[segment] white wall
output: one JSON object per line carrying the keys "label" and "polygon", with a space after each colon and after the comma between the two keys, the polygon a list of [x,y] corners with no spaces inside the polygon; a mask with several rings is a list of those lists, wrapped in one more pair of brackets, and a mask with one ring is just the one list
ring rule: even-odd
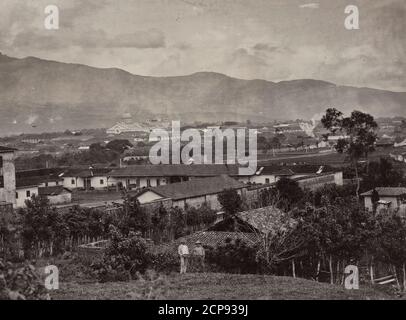
{"label": "white wall", "polygon": [[52,205],[70,203],[72,199],[72,196],[70,192],[65,191],[65,192],[62,193],[58,195],[50,196],[47,197]]}
{"label": "white wall", "polygon": [[[63,185],[64,187],[69,189],[84,188],[84,182],[82,178],[70,177],[63,177]],[[72,179],[74,183],[72,185]]]}
{"label": "white wall", "polygon": [[146,187],[148,187],[148,179],[150,182],[150,186],[153,187],[158,186],[158,179],[159,181],[159,185],[163,185],[167,184],[167,180],[165,178],[161,177],[151,177],[129,178],[114,178],[110,177],[109,180],[109,186],[117,186],[117,184],[121,182],[122,186],[124,187],[128,187],[127,182],[134,187],[137,186],[141,188]]}
{"label": "white wall", "polygon": [[[64,177],[63,180],[63,186],[66,188],[71,189],[84,188],[85,186],[85,179],[80,177]],[[111,185],[110,180],[109,182],[107,176],[95,176],[90,178],[91,186],[92,187],[96,189],[103,189],[107,187],[109,185]],[[100,184],[100,180],[103,180],[104,184]],[[73,185],[72,183],[72,179],[74,183]]]}
{"label": "white wall", "polygon": [[[38,195],[38,187],[24,187],[22,188],[18,188],[16,191],[16,195],[18,195],[18,197],[16,197],[16,207],[19,208],[24,208],[26,207],[25,202],[25,200],[30,199],[34,195]],[[30,193],[30,196],[27,196],[27,191],[31,192]]]}

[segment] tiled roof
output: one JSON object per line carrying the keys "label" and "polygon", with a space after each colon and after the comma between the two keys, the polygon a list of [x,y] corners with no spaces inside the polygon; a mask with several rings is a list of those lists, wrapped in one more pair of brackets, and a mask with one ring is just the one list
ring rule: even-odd
{"label": "tiled roof", "polygon": [[[319,170],[321,166],[319,165],[290,165],[286,166],[276,165],[266,165],[264,166],[258,166],[258,170],[257,171],[262,167],[263,168],[261,172],[263,174],[287,175],[302,174],[309,174],[313,173],[314,174]],[[331,172],[333,171],[331,167],[327,166],[323,166],[323,168],[322,172]]]}
{"label": "tiled roof", "polygon": [[230,177],[223,175],[217,177],[198,179],[194,179],[189,181],[163,185],[157,187],[149,188],[144,189],[141,194],[149,190],[166,198],[169,198],[174,200],[178,200],[213,194],[219,193],[226,189],[240,189],[245,187],[244,184]]}
{"label": "tiled roof", "polygon": [[258,231],[266,233],[274,229],[275,228],[274,221],[278,221],[280,216],[284,214],[281,210],[277,208],[272,206],[260,208],[246,211],[238,213],[237,216],[238,218],[252,227]]}
{"label": "tiled roof", "polygon": [[104,176],[108,174],[113,169],[109,168],[91,168],[93,169],[87,168],[72,168],[67,170],[63,173],[63,177],[80,177],[85,178],[97,176]]}
{"label": "tiled roof", "polygon": [[60,194],[64,192],[68,192],[71,193],[71,191],[67,189],[62,186],[53,186],[49,187],[42,187],[38,188],[38,191],[39,195],[48,196],[60,195]]}
{"label": "tiled roof", "polygon": [[177,254],[177,250],[180,243],[183,238],[185,240],[191,254],[197,240],[201,242],[203,247],[207,248],[209,247],[214,248],[220,245],[224,245],[228,239],[234,241],[238,239],[246,242],[250,244],[254,243],[258,241],[256,235],[253,233],[231,232],[214,231],[200,231],[177,239],[173,242],[161,245],[155,246],[155,251],[168,251]]}
{"label": "tiled roof", "polygon": [[64,170],[60,168],[45,168],[43,169],[28,170],[20,171],[16,171],[16,187],[20,187],[36,186],[42,183],[60,181],[63,179],[58,175]]}
{"label": "tiled roof", "polygon": [[0,146],[0,153],[7,153],[17,151],[15,150],[18,150],[13,148]]}
{"label": "tiled roof", "polygon": [[159,177],[182,176],[200,176],[204,177],[213,176],[217,176],[223,174],[232,175],[237,175],[238,171],[238,167],[235,165],[211,164],[194,164],[192,165],[176,164],[170,165],[138,165],[130,166],[113,170],[109,175],[113,177]]}
{"label": "tiled roof", "polygon": [[[402,187],[379,187],[375,188],[379,195],[380,196],[397,196],[406,195],[406,188]],[[361,194],[361,196],[371,196],[373,191],[374,190],[370,190],[366,192]]]}

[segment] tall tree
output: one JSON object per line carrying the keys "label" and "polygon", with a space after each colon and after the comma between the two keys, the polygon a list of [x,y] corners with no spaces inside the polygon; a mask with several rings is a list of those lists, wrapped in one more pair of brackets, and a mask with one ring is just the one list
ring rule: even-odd
{"label": "tall tree", "polygon": [[369,153],[375,150],[374,146],[377,139],[376,130],[378,126],[372,115],[358,111],[353,111],[349,117],[344,117],[343,113],[334,108],[328,108],[321,121],[324,127],[329,130],[332,134],[342,136],[338,140],[334,148],[340,153],[346,154],[348,160],[354,165],[357,184],[356,195],[359,196],[360,184],[358,169],[358,162],[363,157],[368,158]]}
{"label": "tall tree", "polygon": [[404,179],[402,170],[396,170],[388,159],[381,158],[379,162],[370,162],[368,171],[363,176],[363,181],[362,185],[364,190],[369,190],[376,187],[396,187],[400,186],[404,184]]}
{"label": "tall tree", "polygon": [[217,196],[218,198],[219,203],[221,204],[222,208],[225,213],[226,217],[229,218],[233,219],[234,223],[234,229],[237,229],[237,225],[236,214],[241,211],[243,207],[243,203],[241,197],[236,190],[232,189],[226,189],[221,193]]}

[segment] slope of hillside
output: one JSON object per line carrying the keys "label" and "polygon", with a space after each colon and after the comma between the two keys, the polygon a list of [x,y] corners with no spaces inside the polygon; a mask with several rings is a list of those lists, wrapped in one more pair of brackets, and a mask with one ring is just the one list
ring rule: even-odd
{"label": "slope of hillside", "polygon": [[338,86],[328,82],[305,79],[275,83],[263,80],[242,80],[211,72],[202,72],[180,77],[149,77],[134,75],[119,69],[101,69],[82,65],[43,60],[31,57],[20,59],[0,55],[0,134],[15,132],[62,130],[67,128],[102,127],[110,126],[124,113],[129,112],[136,118],[148,118],[156,114],[165,114],[172,119],[209,121],[216,120],[262,120],[308,118],[324,111],[326,107],[334,106],[348,112],[355,108],[367,111],[377,116],[405,115],[406,94],[373,89]]}

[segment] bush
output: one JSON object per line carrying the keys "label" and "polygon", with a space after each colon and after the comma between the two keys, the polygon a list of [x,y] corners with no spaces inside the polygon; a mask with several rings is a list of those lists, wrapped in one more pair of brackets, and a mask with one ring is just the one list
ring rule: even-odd
{"label": "bush", "polygon": [[179,271],[180,263],[178,255],[174,252],[168,251],[163,251],[161,252],[155,253],[151,255],[151,266],[155,271],[168,273],[172,272],[176,272]]}
{"label": "bush", "polygon": [[224,244],[219,245],[215,248],[209,248],[206,252],[206,259],[211,269],[215,269],[220,272],[233,273],[256,273],[259,269],[259,265],[256,259],[256,248],[247,244],[243,240],[237,239],[234,241],[230,239],[226,239]]}
{"label": "bush", "polygon": [[9,262],[6,262],[0,259],[0,300],[49,300],[50,298],[45,289],[43,282],[36,272],[34,266],[30,264],[26,264],[16,265]]}
{"label": "bush", "polygon": [[137,274],[145,272],[151,260],[151,256],[148,250],[146,241],[137,235],[132,233],[131,232],[127,238],[122,234],[113,227],[112,226],[111,237],[111,241],[106,250],[102,261],[92,264],[93,273],[101,282],[114,281],[123,281],[135,279],[137,278]]}

